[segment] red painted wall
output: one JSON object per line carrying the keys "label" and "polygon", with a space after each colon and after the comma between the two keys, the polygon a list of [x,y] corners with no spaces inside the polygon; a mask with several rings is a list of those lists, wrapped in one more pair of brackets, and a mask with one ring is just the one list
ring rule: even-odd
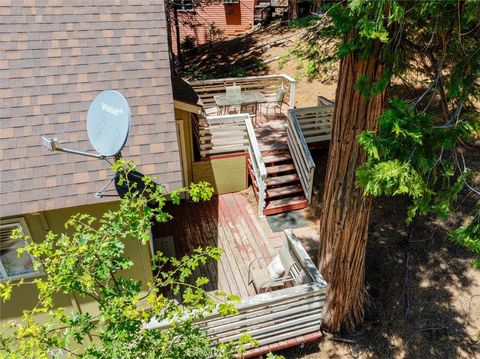
{"label": "red painted wall", "polygon": [[[254,0],[240,0],[240,3],[230,4],[224,4],[223,1],[215,1],[209,4],[204,4],[200,6],[196,6],[193,11],[178,11],[178,15],[181,41],[187,36],[191,36],[195,38],[197,44],[203,44],[221,38],[238,34],[247,30],[253,26],[254,16]],[[172,45],[174,53],[176,53],[175,29],[172,23]]]}

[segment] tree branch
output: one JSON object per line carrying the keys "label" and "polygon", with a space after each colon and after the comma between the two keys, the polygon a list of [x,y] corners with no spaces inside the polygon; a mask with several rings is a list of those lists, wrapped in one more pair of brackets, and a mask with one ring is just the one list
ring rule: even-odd
{"label": "tree branch", "polygon": [[437,331],[446,331],[450,328],[448,327],[445,326],[441,327],[435,327],[423,328],[416,331],[412,334],[411,334],[406,343],[407,344],[409,343],[412,338],[413,338],[418,334],[424,332],[428,332],[428,331],[432,332]]}

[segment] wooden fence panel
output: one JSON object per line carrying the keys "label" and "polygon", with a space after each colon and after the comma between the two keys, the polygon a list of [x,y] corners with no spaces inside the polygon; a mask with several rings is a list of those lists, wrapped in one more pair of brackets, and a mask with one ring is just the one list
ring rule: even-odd
{"label": "wooden fence panel", "polygon": [[248,146],[248,134],[245,125],[245,119],[248,114],[235,114],[237,115],[215,116],[209,116],[204,118],[200,118],[197,124],[196,135],[201,157],[204,157],[217,154],[225,154],[237,152],[247,152]]}
{"label": "wooden fence panel", "polygon": [[329,104],[327,105],[322,105],[311,107],[299,108],[294,110],[296,118],[307,143],[309,144],[319,142],[329,141],[331,138],[334,104]]}

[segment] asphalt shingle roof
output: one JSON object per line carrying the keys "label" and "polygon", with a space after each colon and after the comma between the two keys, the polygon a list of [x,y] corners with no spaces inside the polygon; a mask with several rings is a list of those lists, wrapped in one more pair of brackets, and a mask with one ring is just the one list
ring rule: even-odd
{"label": "asphalt shingle roof", "polygon": [[1,172],[0,205],[1,217],[99,202],[94,195],[106,182],[111,173],[108,162],[64,153],[51,153],[41,147],[41,136],[58,137],[64,146],[84,150],[92,150],[86,135],[86,115],[90,103],[101,90],[112,89],[120,91],[129,103],[132,115],[132,127],[128,141],[122,153],[123,157],[134,160],[142,173],[156,176],[170,188],[181,186],[181,170],[174,114],[165,17],[163,0],[74,0],[64,1],[42,0],[1,0],[0,5],[0,168]]}
{"label": "asphalt shingle roof", "polygon": [[190,83],[185,80],[178,77],[172,76],[172,81],[173,99],[177,100],[192,104],[201,106],[202,104],[201,100],[190,84]]}

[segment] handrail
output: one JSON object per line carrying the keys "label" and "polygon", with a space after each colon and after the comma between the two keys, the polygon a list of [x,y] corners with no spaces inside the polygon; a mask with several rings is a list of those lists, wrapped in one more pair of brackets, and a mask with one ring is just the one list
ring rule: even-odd
{"label": "handrail", "polygon": [[313,186],[315,164],[300,126],[296,117],[295,110],[291,109],[288,112],[287,141],[296,168],[299,173],[300,181],[306,197],[309,203],[311,201]]}
{"label": "handrail", "polygon": [[250,117],[249,115],[248,119],[245,119],[245,123],[247,128],[247,134],[248,132],[250,142],[251,142],[254,155],[256,161],[257,161],[260,173],[262,179],[266,179],[267,173],[265,165],[263,161],[262,157],[253,127],[252,122]]}
{"label": "handrail", "polygon": [[264,217],[263,210],[265,206],[266,186],[265,181],[267,177],[267,173],[265,165],[263,161],[262,157],[257,140],[250,116],[249,114],[247,119],[245,119],[245,123],[247,131],[249,143],[248,149],[249,151],[250,161],[254,170],[255,178],[258,188],[258,212],[260,217]]}
{"label": "handrail", "polygon": [[296,117],[295,111],[293,110],[289,110],[289,114],[293,117],[289,117],[290,121],[293,125],[294,129],[300,140],[300,142],[307,157],[307,161],[310,165],[311,167],[309,168],[314,168],[315,164],[312,157],[302,131]]}

